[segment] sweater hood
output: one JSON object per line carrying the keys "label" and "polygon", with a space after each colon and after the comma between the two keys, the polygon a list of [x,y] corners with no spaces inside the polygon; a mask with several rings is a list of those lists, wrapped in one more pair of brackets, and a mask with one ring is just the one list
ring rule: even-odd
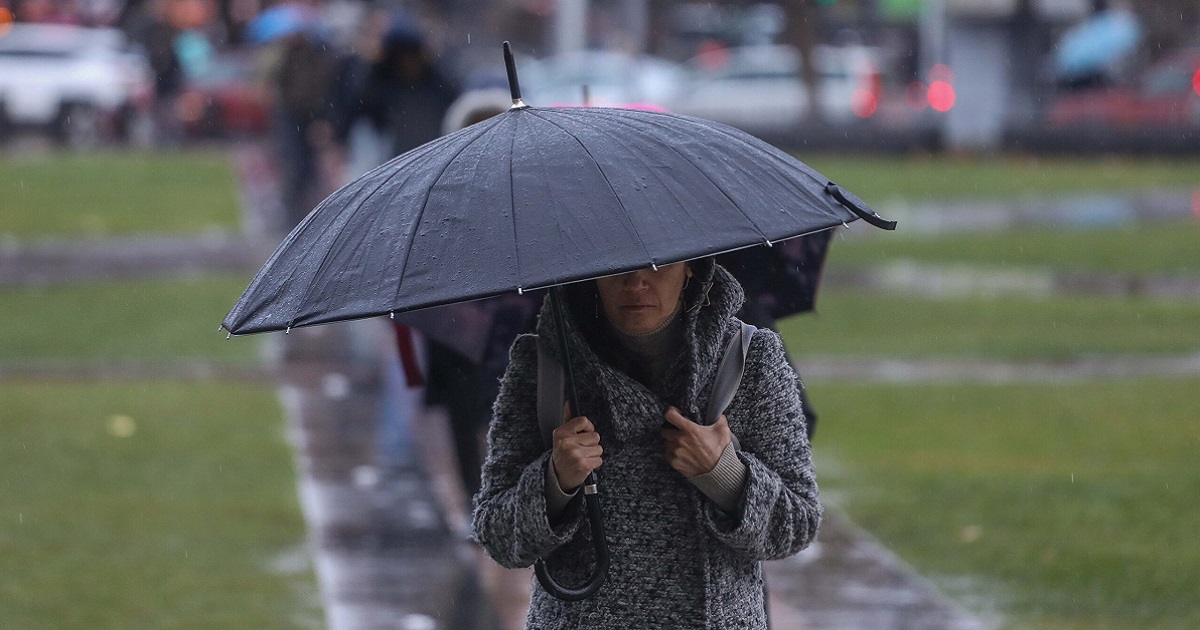
{"label": "sweater hood", "polygon": [[[686,416],[699,421],[699,411],[704,408],[719,361],[729,338],[741,325],[734,317],[744,302],[744,293],[738,281],[711,257],[689,261],[693,274],[684,291],[685,368],[684,400],[669,402],[679,406]],[[564,320],[572,366],[581,399],[589,398],[583,384],[599,383],[606,391],[618,381],[633,380],[604,359],[606,339],[603,332],[603,311],[594,280],[563,286],[566,306]],[[561,361],[557,322],[548,295],[539,313],[537,333],[548,341],[548,351]]]}

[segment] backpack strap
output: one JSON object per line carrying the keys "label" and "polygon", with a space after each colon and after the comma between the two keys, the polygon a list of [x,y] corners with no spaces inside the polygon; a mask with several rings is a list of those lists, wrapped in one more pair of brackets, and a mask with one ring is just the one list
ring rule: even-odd
{"label": "backpack strap", "polygon": [[732,401],[737,391],[745,369],[746,360],[751,341],[757,329],[754,325],[742,323],[741,327],[735,334],[726,348],[718,367],[703,420],[706,425],[714,425]]}
{"label": "backpack strap", "polygon": [[552,431],[562,424],[562,416],[565,399],[565,375],[563,367],[559,361],[549,353],[548,345],[540,335],[536,335],[538,360],[537,387],[537,413],[543,441],[548,450],[553,444]]}
{"label": "backpack strap", "polygon": [[[746,359],[752,338],[757,331],[755,326],[744,323],[735,334],[726,348],[719,364],[704,418],[705,424],[714,424],[732,401],[740,384],[745,368]],[[562,365],[551,353],[540,334],[537,338],[538,361],[537,414],[543,442],[547,448],[552,448],[552,431],[562,424],[562,411],[565,398],[564,393],[565,377]]]}

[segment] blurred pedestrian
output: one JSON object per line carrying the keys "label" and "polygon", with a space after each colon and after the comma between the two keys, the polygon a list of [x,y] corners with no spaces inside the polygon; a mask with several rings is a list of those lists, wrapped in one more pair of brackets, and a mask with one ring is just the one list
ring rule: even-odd
{"label": "blurred pedestrian", "polygon": [[170,0],[154,0],[151,5],[150,20],[138,37],[145,48],[148,62],[154,77],[154,96],[153,115],[155,144],[161,147],[175,147],[182,141],[183,129],[177,109],[177,102],[185,83],[184,67],[178,54],[176,43],[181,31],[170,21]]}
{"label": "blurred pedestrian", "polygon": [[273,101],[272,136],[280,169],[281,199],[284,205],[286,228],[290,229],[301,221],[315,205],[323,189],[318,164],[319,152],[330,144],[331,134],[329,95],[334,75],[334,55],[326,44],[311,29],[299,29],[280,38],[275,44],[278,48],[278,65],[272,77]]}
{"label": "blurred pedestrian", "polygon": [[389,159],[441,136],[443,118],[458,94],[456,86],[439,69],[415,22],[403,14],[394,14],[383,36],[378,51],[364,68],[358,59],[347,60],[342,76],[356,97],[340,99],[341,109],[337,115],[340,140],[345,141],[348,133],[359,120],[368,120],[385,142],[386,152],[384,159]]}

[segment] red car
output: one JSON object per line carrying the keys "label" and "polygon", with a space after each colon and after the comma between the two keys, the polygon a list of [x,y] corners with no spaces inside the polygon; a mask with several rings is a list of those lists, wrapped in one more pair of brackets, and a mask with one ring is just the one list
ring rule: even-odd
{"label": "red car", "polygon": [[1190,47],[1177,50],[1148,66],[1132,84],[1092,89],[1066,94],[1056,99],[1050,106],[1047,119],[1053,126],[1088,126],[1133,129],[1158,128],[1200,128],[1200,47]]}
{"label": "red car", "polygon": [[255,58],[249,53],[224,53],[217,56],[203,73],[189,77],[184,90],[176,102],[177,115],[189,137],[216,137],[225,138],[263,135],[269,128],[269,100],[255,74]]}

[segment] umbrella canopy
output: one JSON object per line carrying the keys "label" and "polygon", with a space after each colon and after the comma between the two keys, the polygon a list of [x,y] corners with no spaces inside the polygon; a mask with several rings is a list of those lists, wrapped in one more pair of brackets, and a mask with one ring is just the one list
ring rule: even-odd
{"label": "umbrella canopy", "polygon": [[1113,9],[1098,13],[1065,33],[1059,41],[1055,53],[1055,71],[1060,78],[1069,78],[1104,71],[1134,51],[1141,40],[1141,25],[1133,11]]}
{"label": "umbrella canopy", "polygon": [[296,3],[283,3],[265,10],[253,18],[247,25],[246,34],[250,41],[260,44],[264,44],[294,33],[315,30],[319,24],[319,16],[312,8]]}
{"label": "umbrella canopy", "polygon": [[737,129],[700,119],[654,111],[599,108],[536,108],[521,106],[407,152],[332,193],[288,235],[226,317],[222,326],[235,335],[376,316],[573,282],[765,244],[823,230],[861,218],[881,227],[892,228],[862,202],[795,158]]}

